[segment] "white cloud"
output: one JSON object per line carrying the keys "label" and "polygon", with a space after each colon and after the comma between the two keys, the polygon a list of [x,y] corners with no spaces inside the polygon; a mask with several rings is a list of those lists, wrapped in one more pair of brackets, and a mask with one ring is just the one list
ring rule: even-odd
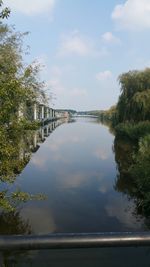
{"label": "white cloud", "polygon": [[119,38],[115,36],[110,32],[107,32],[102,35],[102,39],[105,43],[116,44],[120,44],[121,42]]}
{"label": "white cloud", "polygon": [[47,84],[47,86],[49,86],[51,90],[52,90],[55,95],[60,96],[64,94],[66,90],[65,89],[60,80],[58,79],[51,79],[53,80],[49,80]]}
{"label": "white cloud", "polygon": [[132,30],[141,30],[150,28],[150,0],[125,0],[127,1],[123,4],[117,5],[114,9],[112,13],[112,18],[115,22],[116,21],[118,27],[120,28]]}
{"label": "white cloud", "polygon": [[112,78],[112,74],[111,71],[107,70],[106,71],[97,73],[96,75],[96,79],[99,81],[104,81],[109,79]]}
{"label": "white cloud", "polygon": [[7,5],[13,10],[16,12],[17,11],[18,11],[24,14],[29,15],[34,15],[39,14],[45,12],[52,12],[53,8],[54,8],[55,2],[57,0],[6,0],[5,3]]}
{"label": "white cloud", "polygon": [[106,47],[105,46],[99,47],[98,48],[98,43],[91,38],[82,34],[77,30],[73,30],[75,31],[72,31],[67,34],[62,34],[61,37],[60,46],[59,44],[57,55],[58,57],[62,57],[72,55],[85,57],[86,56],[97,57],[103,57],[108,55],[108,51]]}
{"label": "white cloud", "polygon": [[115,217],[122,223],[128,227],[132,228],[133,229],[141,228],[141,224],[143,221],[143,219],[139,218],[139,220],[136,219],[138,218],[134,215],[135,205],[133,201],[129,203],[128,199],[125,197],[120,198],[117,196],[112,196],[108,201],[107,206],[106,204],[105,209],[109,217]]}
{"label": "white cloud", "polygon": [[70,91],[70,95],[73,97],[83,97],[87,95],[87,91],[85,89],[75,88]]}
{"label": "white cloud", "polygon": [[85,56],[89,54],[91,50],[91,48],[89,42],[82,36],[81,36],[79,32],[75,30],[76,31],[73,31],[67,35],[63,35],[62,38],[60,48],[58,54],[58,55],[63,56],[70,54],[75,54],[81,56]]}

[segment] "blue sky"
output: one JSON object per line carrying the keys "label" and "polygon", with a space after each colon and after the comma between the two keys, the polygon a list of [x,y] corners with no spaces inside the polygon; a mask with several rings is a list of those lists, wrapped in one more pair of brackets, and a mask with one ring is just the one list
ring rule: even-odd
{"label": "blue sky", "polygon": [[117,101],[120,91],[117,79],[121,73],[134,69],[143,69],[150,66],[150,0],[51,0],[5,0],[4,3],[11,7],[12,12],[8,22],[16,26],[16,30],[23,31],[29,31],[30,33],[26,38],[26,44],[30,45],[30,55],[25,57],[25,61],[29,63],[36,59],[45,67],[41,74],[41,78],[45,80],[48,87],[54,96],[53,102],[54,108],[72,108],[78,110],[106,109],[115,104]]}

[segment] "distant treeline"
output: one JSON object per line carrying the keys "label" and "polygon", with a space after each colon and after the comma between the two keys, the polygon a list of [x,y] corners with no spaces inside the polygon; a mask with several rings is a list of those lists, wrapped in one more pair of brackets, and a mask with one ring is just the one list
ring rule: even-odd
{"label": "distant treeline", "polygon": [[75,114],[76,113],[78,112],[76,110],[68,109],[55,109],[56,112],[67,112],[71,115]]}

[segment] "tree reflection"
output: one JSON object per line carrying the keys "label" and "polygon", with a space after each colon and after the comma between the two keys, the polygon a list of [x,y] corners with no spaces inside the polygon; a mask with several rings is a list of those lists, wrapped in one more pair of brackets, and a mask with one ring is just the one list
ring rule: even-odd
{"label": "tree reflection", "polygon": [[0,130],[0,160],[1,158],[0,165],[0,180],[3,182],[14,182],[14,181],[16,177],[22,170],[28,162],[30,160],[31,154],[29,145],[31,142],[32,135],[30,131],[28,134],[24,134],[24,132],[19,128],[11,127],[13,128],[8,129],[5,127],[1,127]]}
{"label": "tree reflection", "polygon": [[31,234],[31,227],[28,221],[26,221],[22,219],[19,211],[5,212],[3,211],[0,215],[0,234],[4,235],[19,234]]}
{"label": "tree reflection", "polygon": [[[0,127],[0,184],[1,188],[0,193],[0,210],[3,211],[12,212],[16,210],[20,204],[20,203],[25,202],[29,200],[35,199],[40,200],[45,198],[42,194],[32,195],[26,192],[24,192],[19,188],[12,187],[17,177],[25,167],[31,158],[32,152],[37,150],[38,146],[38,135],[40,139],[39,132],[33,131],[24,131],[22,127],[18,126],[14,127],[5,128],[7,127]],[[12,188],[16,188],[13,191]]]}
{"label": "tree reflection", "polygon": [[[29,200],[44,200],[45,196],[41,194],[33,195],[23,191],[19,188],[15,188],[15,183],[17,177],[22,171],[31,159],[32,153],[35,153],[39,148],[41,143],[43,143],[50,134],[60,125],[66,121],[63,120],[58,120],[50,123],[41,127],[37,130],[25,130],[25,125],[18,123],[14,123],[8,127],[5,125],[0,127],[0,211],[3,210],[10,212],[15,210],[20,204],[20,203],[25,202]],[[12,187],[16,189],[12,191]]]}
{"label": "tree reflection", "polygon": [[[44,200],[45,196],[41,194],[32,195],[27,192],[24,192],[20,189],[16,188],[15,184],[18,176],[22,171],[31,159],[32,153],[34,153],[40,148],[39,144],[44,142],[51,132],[62,123],[65,121],[56,121],[58,122],[53,122],[38,129],[37,131],[33,130],[24,130],[24,128],[17,124],[17,125],[9,128],[5,127],[0,127],[0,193],[0,235],[26,234],[30,234],[33,232],[29,222],[21,217],[21,203],[24,203],[30,200]],[[19,266],[19,260],[22,259],[27,258],[29,252],[14,252],[8,251],[0,255],[0,266]]]}
{"label": "tree reflection", "polygon": [[134,199],[135,205],[136,203],[136,208],[135,213],[138,215],[142,215],[145,219],[145,223],[150,229],[150,148],[150,134],[140,139],[139,145],[128,140],[122,139],[115,137],[114,147],[115,157],[118,169],[118,173],[117,178],[115,184],[115,189],[120,192],[127,194],[130,198]]}
{"label": "tree reflection", "polygon": [[[0,235],[12,235],[16,234],[20,235],[25,235],[32,234],[32,230],[30,225],[28,221],[23,219],[20,214],[20,213],[19,209],[18,211],[4,212],[6,211],[1,212],[0,217]],[[29,252],[16,252],[6,251],[2,254],[1,252],[0,255],[0,266],[19,266],[18,263],[20,260],[25,258],[28,256]]]}

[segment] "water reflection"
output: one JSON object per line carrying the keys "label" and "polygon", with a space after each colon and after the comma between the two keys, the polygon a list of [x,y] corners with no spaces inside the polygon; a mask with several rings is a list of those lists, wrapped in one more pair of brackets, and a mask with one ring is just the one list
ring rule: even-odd
{"label": "water reflection", "polygon": [[[67,121],[57,121],[39,128],[38,131],[34,131],[11,133],[7,138],[5,142],[5,147],[8,146],[9,158],[5,149],[1,148],[1,153],[3,156],[1,163],[1,186],[0,205],[3,210],[11,212],[19,208],[19,215],[22,220],[28,221],[33,233],[70,232],[85,232],[145,230],[148,224],[148,220],[144,221],[143,217],[138,216],[139,212],[134,213],[137,208],[137,204],[134,199],[135,193],[135,182],[128,170],[131,164],[134,145],[127,143],[123,143],[122,140],[114,140],[113,134],[109,132],[107,127],[101,124],[95,119],[87,119],[79,118],[74,123],[74,119],[67,123]],[[34,196],[40,192],[48,197],[41,202],[37,202],[36,199],[42,199],[41,195]],[[112,143],[114,143],[114,147],[112,151]],[[115,160],[117,163],[117,170],[116,165]]]}
{"label": "water reflection", "polygon": [[0,217],[0,234],[6,235],[21,234],[31,234],[32,232],[31,226],[27,220],[23,220],[20,214],[19,209],[18,211],[6,212],[1,212]]}
{"label": "water reflection", "polygon": [[0,182],[1,189],[0,194],[0,234],[20,234],[31,233],[31,226],[29,222],[25,218],[21,217],[21,211],[22,205],[30,200],[34,201],[41,200],[45,200],[45,196],[42,191],[38,188],[34,194],[28,190],[24,190],[19,182],[19,175],[27,165],[31,159],[32,155],[36,153],[39,150],[40,146],[46,139],[59,125],[63,123],[63,121],[56,121],[58,122],[53,122],[40,128],[38,131],[25,131],[19,127],[15,127],[7,129],[1,126],[0,133]]}
{"label": "water reflection", "polygon": [[70,266],[74,267],[78,266],[87,267],[97,267],[101,266],[106,267],[141,267],[141,266],[145,267],[149,267],[150,253],[149,248],[101,248],[99,249],[84,249],[54,250],[36,251],[23,255],[18,255],[4,256],[3,262],[2,266],[13,267],[42,267],[40,266],[49,267],[49,266],[56,267],[70,267]]}
{"label": "water reflection", "polygon": [[144,155],[143,153],[142,157],[138,151],[138,145],[128,140],[121,139],[116,137],[114,144],[114,149],[116,161],[118,168],[118,173],[117,178],[115,184],[115,188],[118,192],[122,192],[123,194],[127,195],[128,199],[134,201],[134,208],[133,213],[134,217],[138,219],[142,217],[143,223],[143,229],[150,229],[150,171],[150,161],[149,146],[145,147]]}
{"label": "water reflection", "polygon": [[[48,130],[44,130],[46,140],[41,146],[39,150],[34,154],[30,162],[21,174],[19,181],[23,189],[35,193],[39,189],[49,197],[42,203],[29,203],[21,210],[21,216],[28,219],[32,227],[34,233],[67,232],[88,232],[111,231],[132,231],[143,230],[143,220],[135,217],[133,213],[135,206],[134,201],[130,201],[126,196],[119,193],[114,190],[114,185],[117,173],[114,155],[112,149],[112,145],[114,141],[114,136],[109,132],[107,127],[97,122],[96,119],[82,119],[77,119],[75,123],[71,123],[64,124],[60,127],[53,134],[46,138]],[[38,136],[42,136],[37,133],[37,143],[39,145]],[[38,223],[38,218],[45,218]]]}
{"label": "water reflection", "polygon": [[[133,161],[132,152],[136,150],[135,145],[121,140],[114,139],[113,132],[109,132],[107,127],[101,124],[94,118],[72,120],[58,128],[60,122],[56,122],[46,126],[42,127],[37,131],[29,131],[25,133],[11,135],[11,139],[7,138],[9,150],[9,158],[7,151],[2,150],[4,146],[0,148],[0,152],[3,157],[0,168],[2,193],[4,194],[8,188],[8,182],[12,186],[7,193],[12,192],[16,192],[16,188],[21,188],[21,192],[28,192],[29,195],[33,195],[39,192],[43,193],[48,197],[43,201],[38,202],[35,200],[23,203],[20,208],[17,207],[16,211],[6,212],[3,210],[0,214],[0,234],[46,234],[54,232],[82,232],[123,231],[141,231],[149,229],[149,218],[145,216],[146,214],[137,209],[137,198],[141,201],[135,180],[129,171],[129,167]],[[120,260],[122,260],[121,266],[149,266],[149,250],[141,249],[118,249],[84,250],[79,252],[71,251],[67,252],[55,251],[31,252],[27,255],[4,255],[3,261],[6,266],[49,266],[71,266],[75,265],[90,266],[120,266]]]}

